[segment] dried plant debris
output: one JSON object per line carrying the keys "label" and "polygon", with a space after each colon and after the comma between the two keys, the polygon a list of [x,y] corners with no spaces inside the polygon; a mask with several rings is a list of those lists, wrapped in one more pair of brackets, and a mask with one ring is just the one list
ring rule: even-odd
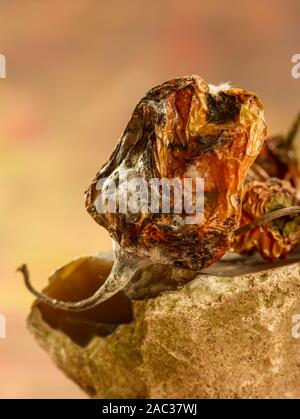
{"label": "dried plant debris", "polygon": [[[271,261],[275,259],[285,257],[294,250],[300,240],[300,217],[299,213],[300,209],[296,194],[296,190],[292,187],[291,183],[287,181],[272,178],[265,182],[254,181],[246,184],[243,195],[242,212],[239,233],[236,237],[232,247],[233,251],[244,254],[248,254],[254,251],[258,251],[263,258]],[[281,218],[272,218],[279,213]]]}

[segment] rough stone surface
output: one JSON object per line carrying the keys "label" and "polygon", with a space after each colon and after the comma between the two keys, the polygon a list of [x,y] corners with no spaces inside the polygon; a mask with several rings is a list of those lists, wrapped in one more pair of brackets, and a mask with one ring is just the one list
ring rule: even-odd
{"label": "rough stone surface", "polygon": [[221,277],[201,275],[177,291],[167,292],[156,298],[133,303],[134,321],[129,324],[119,325],[114,332],[106,337],[95,337],[84,347],[79,346],[63,333],[50,327],[43,319],[38,305],[34,305],[28,320],[29,327],[38,342],[49,354],[57,366],[91,396],[102,398],[279,398],[300,398],[300,340],[292,337],[292,316],[300,311],[300,264],[294,264],[259,273],[233,277]]}

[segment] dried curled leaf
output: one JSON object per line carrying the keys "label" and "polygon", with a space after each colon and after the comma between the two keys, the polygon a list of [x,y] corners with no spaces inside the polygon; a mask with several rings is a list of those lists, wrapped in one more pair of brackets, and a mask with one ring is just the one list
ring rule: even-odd
{"label": "dried curled leaf", "polygon": [[[278,258],[286,257],[297,245],[300,239],[300,216],[285,216],[255,227],[244,233],[237,236],[232,246],[232,250],[236,252],[246,254],[257,250],[263,258],[271,261]],[[289,208],[297,205],[296,191],[288,181],[280,180],[273,178],[265,182],[256,181],[247,183],[244,190],[242,207],[241,226],[251,223],[262,216],[273,212],[282,208]]]}

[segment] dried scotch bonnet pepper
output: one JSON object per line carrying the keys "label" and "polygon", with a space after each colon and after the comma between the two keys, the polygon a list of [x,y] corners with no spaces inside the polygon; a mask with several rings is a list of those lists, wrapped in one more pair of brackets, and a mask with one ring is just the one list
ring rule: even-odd
{"label": "dried scotch bonnet pepper", "polygon": [[[263,258],[270,261],[279,258],[283,258],[293,251],[300,241],[300,220],[299,209],[296,191],[288,181],[271,178],[267,181],[263,182],[256,181],[247,183],[244,188],[240,229],[241,234],[237,235],[231,250],[244,254],[248,254],[254,251],[258,251]],[[276,216],[279,212],[280,218],[272,219],[268,220],[268,215]],[[254,225],[251,229],[251,223],[255,223],[255,219],[260,221],[260,225]],[[261,224],[263,215],[266,222]],[[242,230],[245,224],[246,230],[243,234]],[[283,216],[285,212],[286,216]]]}
{"label": "dried scotch bonnet pepper", "polygon": [[[249,168],[259,153],[266,133],[266,127],[262,104],[254,93],[224,85],[217,87],[208,84],[198,75],[171,80],[150,90],[138,103],[126,128],[108,162],[102,167],[86,193],[86,206],[89,213],[97,223],[107,229],[113,239],[115,254],[114,266],[106,281],[92,297],[78,302],[63,302],[54,300],[35,291],[29,281],[28,272],[24,272],[26,283],[32,292],[46,303],[67,310],[83,310],[94,306],[104,301],[125,287],[130,288],[130,281],[139,268],[156,264],[197,271],[219,260],[229,248],[240,219],[242,187]],[[154,178],[178,179],[181,183],[185,178],[204,179],[204,212],[195,224],[187,223],[185,209],[180,213],[175,213],[174,208],[177,203],[173,200],[169,213],[145,211],[136,212],[124,211],[99,211],[103,190],[99,185],[104,178],[106,183],[111,181],[120,186],[125,171],[127,180],[142,178],[147,182]]]}

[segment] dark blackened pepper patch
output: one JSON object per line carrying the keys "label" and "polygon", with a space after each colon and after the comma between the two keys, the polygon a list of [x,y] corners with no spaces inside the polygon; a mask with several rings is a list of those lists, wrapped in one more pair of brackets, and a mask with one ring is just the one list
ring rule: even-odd
{"label": "dark blackened pepper patch", "polygon": [[239,115],[240,109],[240,104],[237,99],[236,96],[227,94],[224,92],[220,92],[219,94],[213,95],[209,93],[205,94],[205,99],[208,110],[208,117],[206,121],[216,123],[224,123],[232,121]]}

